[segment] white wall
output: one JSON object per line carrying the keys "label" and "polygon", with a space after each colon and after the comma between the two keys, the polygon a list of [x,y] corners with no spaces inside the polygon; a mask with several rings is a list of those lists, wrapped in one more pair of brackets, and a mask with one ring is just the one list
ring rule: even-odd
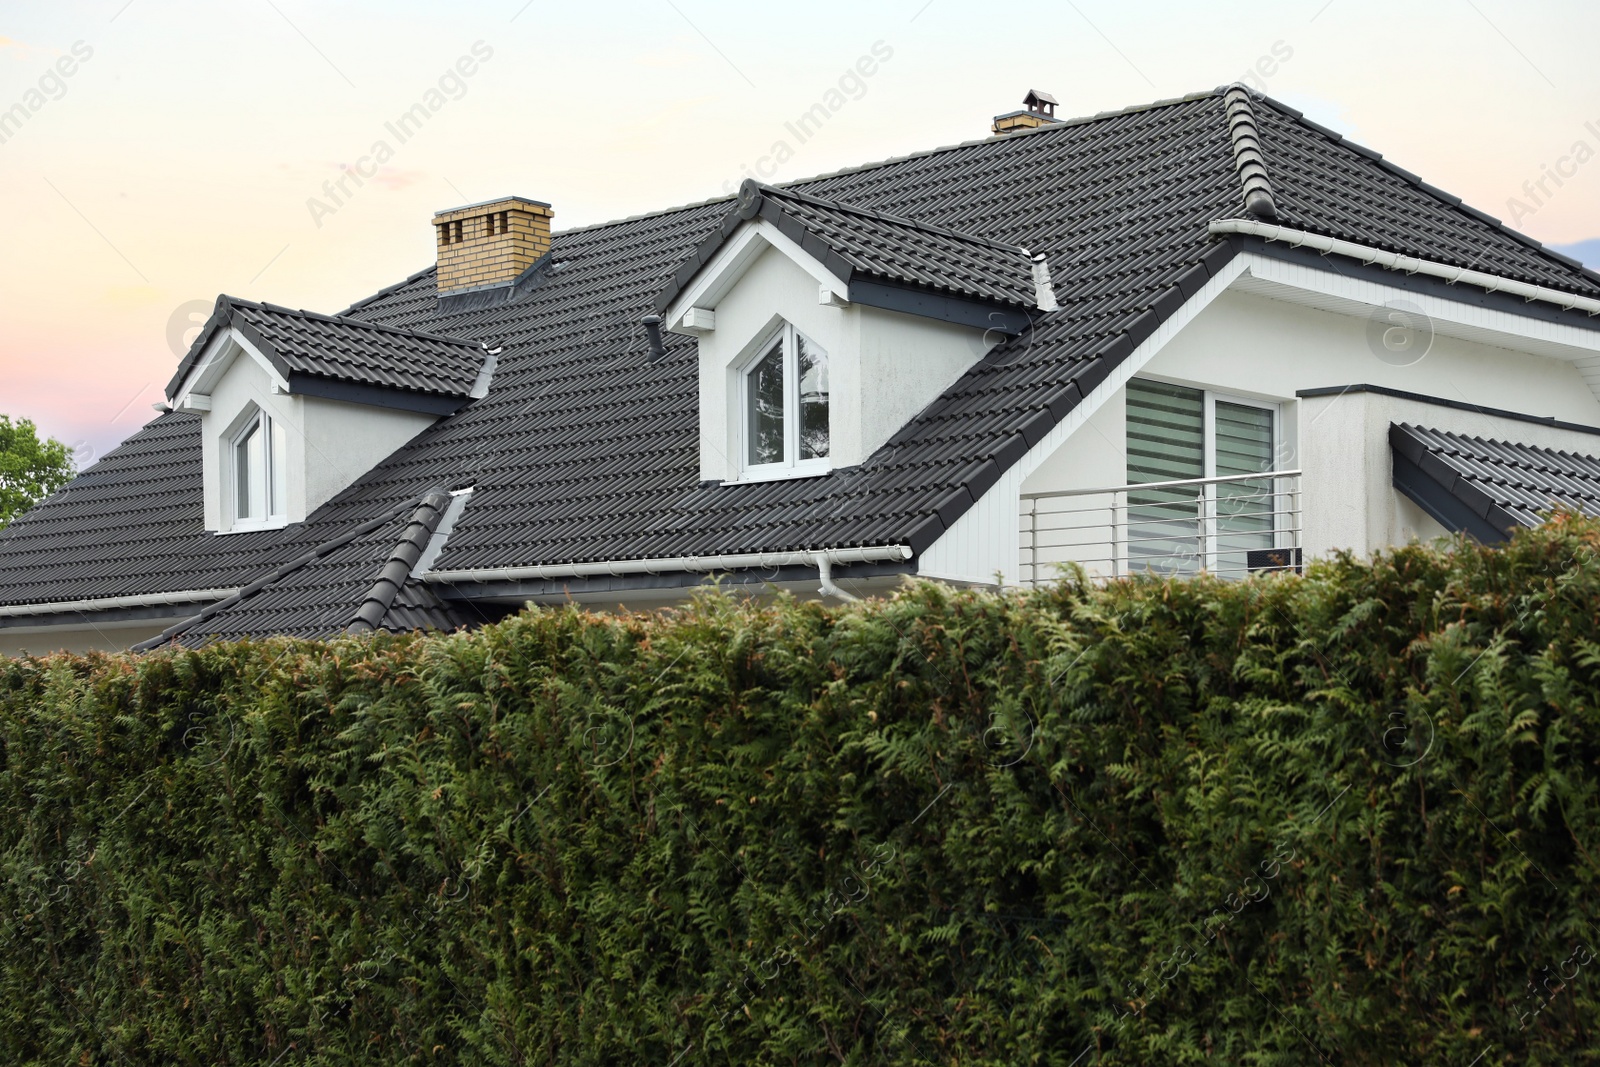
{"label": "white wall", "polygon": [[1142,375],[1269,399],[1292,400],[1297,390],[1365,383],[1591,425],[1600,425],[1600,404],[1573,363],[1439,335],[1423,358],[1408,367],[1382,361],[1368,344],[1368,321],[1245,293],[1225,292],[1144,367]]}
{"label": "white wall", "polygon": [[[1392,490],[1387,430],[1390,417],[1446,430],[1506,436],[1532,442],[1542,428],[1515,420],[1489,419],[1437,405],[1425,405],[1361,392],[1296,402],[1294,394],[1302,389],[1367,384],[1600,427],[1600,404],[1573,362],[1438,335],[1418,361],[1401,367],[1378,357],[1369,342],[1369,320],[1244,293],[1226,292],[1143,368],[1143,376],[1283,402],[1286,420],[1298,425],[1298,434],[1291,436],[1280,466],[1302,468],[1303,544],[1311,556],[1342,547],[1363,554],[1415,538],[1428,539],[1443,532],[1439,525]],[[1596,452],[1600,439],[1590,439],[1587,448]]]}
{"label": "white wall", "polygon": [[839,458],[836,465],[845,466],[862,462],[950,387],[1001,338],[992,333],[986,341],[985,332],[937,320],[862,306],[860,310],[860,362],[862,383],[859,395],[859,425],[850,428],[857,438],[849,459]]}
{"label": "white wall", "polygon": [[206,530],[224,533],[230,526],[233,487],[228,457],[229,441],[236,431],[242,414],[253,406],[264,410],[286,431],[289,468],[287,480],[287,514],[290,522],[300,522],[436,420],[431,415],[274,392],[271,375],[253,359],[240,354],[211,386],[211,410],[201,413]]}
{"label": "white wall", "polygon": [[933,320],[856,305],[841,308],[819,304],[817,278],[770,245],[751,260],[742,277],[715,303],[716,327],[699,339],[699,402],[701,479],[734,480],[740,473],[740,374],[778,319],[788,321],[828,353],[830,382],[830,454],[833,468],[859,464],[947,388],[992,346],[981,331]]}
{"label": "white wall", "polygon": [[304,462],[303,475],[306,515],[310,514],[437,420],[434,415],[354,404],[310,396],[301,398],[304,412]]}
{"label": "white wall", "polygon": [[1428,540],[1446,534],[1445,528],[1392,487],[1392,453],[1388,438],[1390,423],[1407,423],[1450,432],[1517,442],[1586,455],[1600,455],[1600,436],[1371,393],[1351,393],[1340,396],[1309,398],[1302,401],[1302,458],[1307,553],[1317,556],[1342,547],[1363,554],[1415,540]]}
{"label": "white wall", "polygon": [[307,514],[304,479],[293,474],[304,469],[306,462],[303,401],[299,397],[273,392],[270,374],[254,360],[242,354],[234,359],[211,389],[211,410],[201,414],[205,495],[205,529],[218,533],[230,528],[234,488],[230,463],[226,462],[230,446],[229,440],[236,431],[241,415],[252,406],[260,408],[286,429],[289,465],[287,513],[296,522]]}
{"label": "white wall", "polygon": [[[1297,390],[1369,384],[1600,427],[1600,403],[1573,361],[1440,334],[1422,359],[1406,367],[1381,360],[1369,342],[1368,317],[1327,311],[1237,290],[1249,262],[1242,256],[1232,270],[1214,279],[1125,364],[1125,373],[1280,403],[1287,440],[1279,469],[1303,468],[1304,543],[1313,555],[1339,547],[1365,553],[1415,537],[1429,538],[1442,532],[1437,523],[1392,490],[1386,428],[1392,420],[1600,454],[1600,438],[1368,394],[1347,394],[1335,400],[1296,400]],[[1084,406],[1092,409],[1069,419],[1017,465],[1024,475],[1004,478],[922,557],[921,573],[967,580],[1000,572],[1013,581],[1023,563],[1018,522],[1004,530],[1005,520],[1027,506],[1019,494],[1126,484],[1125,384],[1114,375]],[[1499,319],[1517,326],[1525,320],[1503,314]],[[1534,322],[1529,331],[1549,330]]]}

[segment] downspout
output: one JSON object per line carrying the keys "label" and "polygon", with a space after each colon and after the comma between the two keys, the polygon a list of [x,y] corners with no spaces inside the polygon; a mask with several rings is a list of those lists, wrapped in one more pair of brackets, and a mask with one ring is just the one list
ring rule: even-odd
{"label": "downspout", "polygon": [[856,602],[858,598],[835,585],[832,579],[832,569],[833,561],[831,555],[823,550],[814,554],[814,559],[818,568],[820,584],[819,591],[824,596],[834,597],[847,602]]}

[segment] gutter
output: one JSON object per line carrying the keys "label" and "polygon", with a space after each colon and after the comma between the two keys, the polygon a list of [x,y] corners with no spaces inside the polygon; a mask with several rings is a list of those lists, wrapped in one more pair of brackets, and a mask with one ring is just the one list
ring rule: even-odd
{"label": "gutter", "polygon": [[1591,316],[1600,315],[1600,300],[1495,275],[1402,255],[1355,243],[1273,224],[1244,219],[1212,220],[1208,230],[1213,236],[1243,235],[1288,243],[1292,247],[1304,246],[1320,252],[1339,255],[1410,274],[1421,274],[1441,279],[1452,284],[1463,282],[1489,290],[1522,297],[1528,301],[1538,301],[1557,305],[1567,310],[1582,311]]}
{"label": "gutter", "polygon": [[835,585],[832,579],[832,567],[833,561],[826,552],[819,552],[814,554],[813,559],[819,570],[819,591],[822,595],[834,597],[847,602],[852,602],[859,599]]}
{"label": "gutter", "polygon": [[87,612],[219,601],[234,595],[239,591],[236,587],[215,589],[193,590],[52,602],[0,606],[0,618]]}
{"label": "gutter", "polygon": [[421,576],[425,582],[440,584],[529,581],[674,572],[711,572],[760,568],[815,566],[822,572],[823,591],[829,595],[846,595],[831,584],[832,566],[858,563],[899,562],[911,559],[914,553],[907,545],[778,552],[706,555],[580,563],[551,564],[498,568],[431,571]]}

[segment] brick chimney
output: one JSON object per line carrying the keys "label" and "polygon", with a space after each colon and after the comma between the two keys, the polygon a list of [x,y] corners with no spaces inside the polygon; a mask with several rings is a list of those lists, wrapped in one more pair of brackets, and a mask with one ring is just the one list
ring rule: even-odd
{"label": "brick chimney", "polygon": [[437,292],[442,295],[509,285],[551,248],[550,204],[519,197],[508,197],[438,212],[433,218],[437,242]]}

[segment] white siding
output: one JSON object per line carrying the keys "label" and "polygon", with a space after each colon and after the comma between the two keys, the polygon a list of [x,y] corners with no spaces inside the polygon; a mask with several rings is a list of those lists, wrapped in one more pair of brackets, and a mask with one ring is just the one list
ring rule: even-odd
{"label": "white siding", "polygon": [[[1600,454],[1600,438],[1368,394],[1348,394],[1335,400],[1296,400],[1298,390],[1367,384],[1600,427],[1600,401],[1590,386],[1589,367],[1600,355],[1600,333],[1429,297],[1346,276],[1245,254],[1197,294],[921,556],[920,571],[926,576],[991,583],[997,570],[1008,584],[1018,579],[1021,494],[1124,484],[1126,475],[1123,387],[1137,374],[1282,404],[1286,442],[1278,469],[1303,468],[1305,544],[1313,554],[1344,547],[1364,553],[1415,537],[1434,537],[1440,527],[1391,488],[1386,432],[1390,419]],[[1425,313],[1433,335],[1426,357],[1407,367],[1380,358],[1368,335],[1388,301],[1403,301]]]}

